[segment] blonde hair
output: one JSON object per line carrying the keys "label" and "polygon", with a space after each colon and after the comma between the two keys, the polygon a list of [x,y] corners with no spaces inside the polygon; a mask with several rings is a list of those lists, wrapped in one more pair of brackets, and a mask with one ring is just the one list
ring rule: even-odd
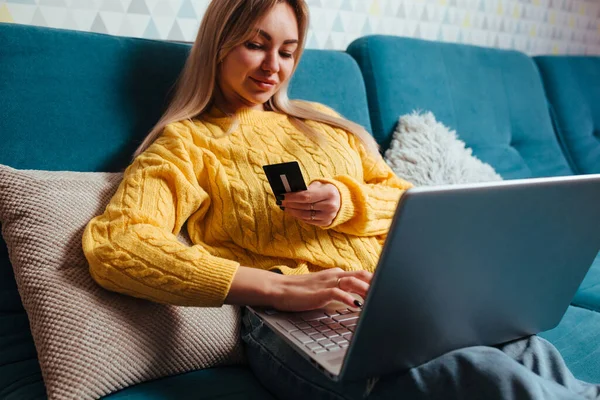
{"label": "blonde hair", "polygon": [[[183,120],[190,120],[208,110],[214,98],[218,65],[232,49],[246,42],[256,34],[254,27],[263,16],[278,3],[286,1],[293,9],[298,23],[299,41],[295,56],[295,63],[291,76],[295,71],[303,51],[309,25],[309,10],[305,0],[212,0],[204,15],[194,44],[176,84],[174,94],[165,112],[134,153],[135,158],[150,146],[168,124]],[[319,134],[304,121],[308,120],[321,122],[350,132],[358,137],[368,151],[374,154],[378,152],[378,145],[370,134],[360,125],[348,120],[319,111],[308,102],[288,99],[289,78],[265,104],[267,109],[288,115],[295,126],[306,134],[314,137]]]}

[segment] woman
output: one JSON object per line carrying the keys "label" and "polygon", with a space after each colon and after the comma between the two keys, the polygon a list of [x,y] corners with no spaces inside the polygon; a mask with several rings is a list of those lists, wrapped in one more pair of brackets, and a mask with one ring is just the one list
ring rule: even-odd
{"label": "woman", "polygon": [[[93,278],[107,289],[157,302],[189,306],[254,305],[292,311],[312,310],[336,300],[353,307],[356,295],[365,296],[399,197],[412,185],[396,177],[381,158],[374,141],[365,130],[321,105],[288,100],[287,85],[301,56],[308,26],[308,8],[303,0],[214,0],[209,6],[169,108],[140,147],[104,214],[92,220],[85,231],[83,245]],[[251,315],[245,314],[243,335],[251,366],[262,383],[280,398],[390,398],[401,395],[410,398],[557,398],[598,397],[598,388],[573,379],[554,347],[536,336],[501,348],[479,347],[455,351],[396,377],[339,385],[326,379]],[[309,184],[307,190],[274,199],[261,166],[297,159]],[[175,237],[186,223],[193,247],[181,245]]]}

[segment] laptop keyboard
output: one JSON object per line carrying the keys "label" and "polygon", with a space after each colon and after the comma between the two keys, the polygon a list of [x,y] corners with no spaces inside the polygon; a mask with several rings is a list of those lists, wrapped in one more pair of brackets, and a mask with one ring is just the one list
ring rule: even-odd
{"label": "laptop keyboard", "polygon": [[[353,309],[341,308],[343,309],[326,309],[292,314],[287,320],[277,321],[277,324],[302,344],[315,354],[344,350],[348,347],[360,315],[360,311]],[[269,314],[279,313],[278,312],[269,310]]]}

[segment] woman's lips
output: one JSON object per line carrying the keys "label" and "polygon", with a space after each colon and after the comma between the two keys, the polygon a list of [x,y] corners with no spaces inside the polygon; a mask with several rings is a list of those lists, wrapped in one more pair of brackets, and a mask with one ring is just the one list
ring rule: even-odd
{"label": "woman's lips", "polygon": [[275,86],[275,82],[271,81],[264,81],[260,80],[250,77],[251,80],[260,88],[265,90],[269,90],[273,88]]}

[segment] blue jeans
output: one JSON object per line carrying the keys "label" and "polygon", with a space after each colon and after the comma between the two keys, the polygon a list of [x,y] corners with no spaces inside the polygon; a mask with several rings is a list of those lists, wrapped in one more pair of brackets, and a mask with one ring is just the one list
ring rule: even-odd
{"label": "blue jeans", "polygon": [[250,312],[244,311],[242,335],[251,369],[263,385],[279,399],[319,400],[324,399],[453,399],[542,399],[546,400],[563,399],[600,399],[600,385],[589,384],[576,379],[567,368],[561,356],[552,344],[536,335],[496,347],[477,346],[453,351],[406,372],[377,379],[349,382],[333,382],[309,363]]}

